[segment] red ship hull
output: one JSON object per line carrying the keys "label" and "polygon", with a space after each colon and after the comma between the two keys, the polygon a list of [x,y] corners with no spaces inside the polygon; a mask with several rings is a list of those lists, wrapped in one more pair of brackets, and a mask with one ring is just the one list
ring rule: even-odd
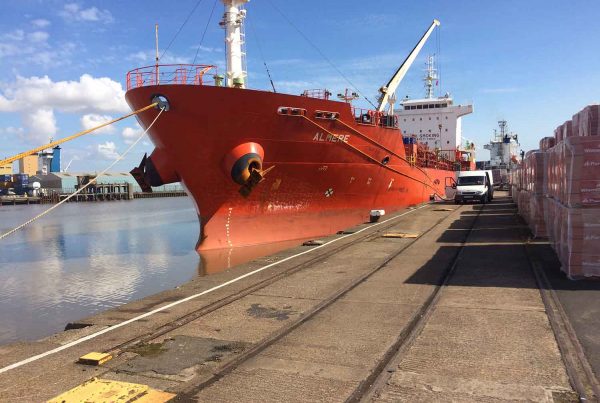
{"label": "red ship hull", "polygon": [[[158,93],[169,101],[169,110],[163,113],[148,133],[156,148],[151,156],[152,164],[162,183],[181,181],[196,204],[201,226],[197,250],[228,248],[327,235],[368,220],[371,209],[383,209],[390,212],[429,200],[432,194],[444,195],[445,178],[454,176],[454,171],[416,167],[405,159],[405,149],[400,129],[357,123],[349,103],[252,90],[200,85],[154,85],[129,90],[125,97],[134,110],[149,104]],[[259,144],[264,151],[263,170],[267,172],[262,181],[255,186],[246,198],[239,193],[240,185],[233,180],[224,163],[235,147],[247,143]],[[138,115],[141,125],[147,127],[157,115],[158,110],[150,110]],[[318,110],[339,113],[339,121],[313,118]],[[301,108],[306,117],[277,113],[281,107]]]}

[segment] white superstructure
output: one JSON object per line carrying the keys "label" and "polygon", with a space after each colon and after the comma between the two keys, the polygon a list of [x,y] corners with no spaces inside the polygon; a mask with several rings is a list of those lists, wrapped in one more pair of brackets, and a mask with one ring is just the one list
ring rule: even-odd
{"label": "white superstructure", "polygon": [[[430,149],[445,150],[451,151],[464,148],[462,141],[461,117],[473,112],[473,104],[456,105],[448,93],[442,97],[433,97],[434,82],[438,79],[433,63],[433,56],[428,56],[425,80],[426,97],[421,99],[413,99],[405,98],[401,103],[403,109],[397,109],[393,112],[398,116],[398,122],[404,136],[416,138],[421,143],[427,144]],[[451,156],[452,152],[447,154]]]}
{"label": "white superstructure", "polygon": [[495,131],[494,138],[487,144],[483,148],[490,151],[490,161],[485,166],[491,169],[493,168],[506,169],[510,170],[515,169],[518,164],[518,158],[520,151],[520,145],[518,141],[518,135],[513,133],[509,133],[507,129],[507,120],[502,120],[498,122],[500,131]]}
{"label": "white superstructure", "polygon": [[245,63],[245,47],[244,20],[246,16],[246,11],[242,6],[250,0],[222,0],[225,7],[225,12],[220,25],[225,28],[226,59],[227,65],[227,70],[226,75],[228,87],[234,87],[246,88],[247,74]]}

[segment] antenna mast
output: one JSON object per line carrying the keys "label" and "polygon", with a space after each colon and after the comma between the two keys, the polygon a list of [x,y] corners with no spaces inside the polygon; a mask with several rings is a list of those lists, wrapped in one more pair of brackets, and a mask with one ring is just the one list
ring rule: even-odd
{"label": "antenna mast", "polygon": [[497,122],[499,123],[500,133],[499,137],[501,141],[504,141],[506,134],[507,121],[505,120],[501,120]]}
{"label": "antenna mast", "polygon": [[226,59],[227,65],[227,72],[226,74],[228,87],[245,88],[246,84],[247,72],[245,67],[244,34],[243,22],[246,16],[246,11],[242,6],[250,0],[222,0],[225,8],[225,12],[220,25],[225,28]]}
{"label": "antenna mast", "polygon": [[427,59],[426,65],[427,67],[426,71],[426,75],[424,78],[426,93],[426,98],[430,99],[434,97],[434,86],[433,82],[438,79],[437,70],[434,65],[434,55],[429,55]]}

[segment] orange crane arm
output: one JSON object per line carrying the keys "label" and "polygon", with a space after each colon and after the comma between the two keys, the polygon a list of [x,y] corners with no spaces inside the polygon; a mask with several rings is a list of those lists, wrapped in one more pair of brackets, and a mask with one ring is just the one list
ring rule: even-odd
{"label": "orange crane arm", "polygon": [[93,128],[82,131],[70,136],[49,143],[21,153],[6,159],[0,161],[0,166],[6,165],[15,161],[44,150],[72,140],[82,136],[90,133],[96,130],[145,111],[158,105],[158,103],[154,103],[147,106],[137,110],[128,114],[104,123],[100,125]]}

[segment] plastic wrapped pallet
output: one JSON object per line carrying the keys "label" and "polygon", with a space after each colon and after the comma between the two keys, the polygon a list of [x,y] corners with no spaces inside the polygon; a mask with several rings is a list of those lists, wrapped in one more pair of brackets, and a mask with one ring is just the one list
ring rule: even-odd
{"label": "plastic wrapped pallet", "polygon": [[551,148],[555,145],[555,138],[553,137],[545,137],[541,139],[539,145],[540,151],[546,151]]}
{"label": "plastic wrapped pallet", "polygon": [[543,238],[547,236],[547,231],[545,219],[544,201],[545,197],[542,195],[532,193],[529,197],[529,221],[528,223],[534,238]]}
{"label": "plastic wrapped pallet", "polygon": [[559,164],[562,158],[561,154],[564,147],[562,142],[548,150],[547,155],[544,192],[548,197],[559,198],[560,191],[561,171],[564,167]]}
{"label": "plastic wrapped pallet", "polygon": [[560,257],[564,272],[571,278],[580,278],[596,276],[600,276],[600,208],[569,208],[561,206],[562,212],[563,244],[559,246],[561,250]]}
{"label": "plastic wrapped pallet", "polygon": [[573,132],[573,128],[572,121],[570,120],[568,121],[566,121],[562,126],[563,131],[562,140],[564,140],[570,137],[572,137],[576,134]]}
{"label": "plastic wrapped pallet", "polygon": [[577,134],[580,136],[600,136],[600,124],[599,120],[600,116],[600,105],[589,105],[577,114],[577,118],[574,117],[574,123],[577,119]]}
{"label": "plastic wrapped pallet", "polygon": [[579,131],[580,127],[580,123],[581,111],[573,115],[571,122],[572,120],[572,131],[573,136],[579,136],[581,135]]}
{"label": "plastic wrapped pallet", "polygon": [[556,201],[554,199],[547,197],[543,198],[544,210],[544,219],[546,226],[547,236],[550,243],[554,249],[556,238],[556,231],[555,226],[556,218],[555,205]]}
{"label": "plastic wrapped pallet", "polygon": [[563,137],[563,126],[561,125],[554,129],[554,137],[556,144],[560,143],[562,141]]}
{"label": "plastic wrapped pallet", "polygon": [[589,136],[587,137],[572,137],[564,140],[563,151],[563,160],[558,163],[564,165],[564,180],[559,184],[564,187],[560,199],[567,207],[577,207],[600,206],[600,136]]}
{"label": "plastic wrapped pallet", "polygon": [[527,181],[526,189],[535,194],[544,194],[544,184],[546,153],[536,150],[528,154],[526,159]]}
{"label": "plastic wrapped pallet", "polygon": [[529,225],[531,221],[530,206],[531,192],[525,190],[519,191],[518,202],[518,209],[519,213],[524,220]]}

